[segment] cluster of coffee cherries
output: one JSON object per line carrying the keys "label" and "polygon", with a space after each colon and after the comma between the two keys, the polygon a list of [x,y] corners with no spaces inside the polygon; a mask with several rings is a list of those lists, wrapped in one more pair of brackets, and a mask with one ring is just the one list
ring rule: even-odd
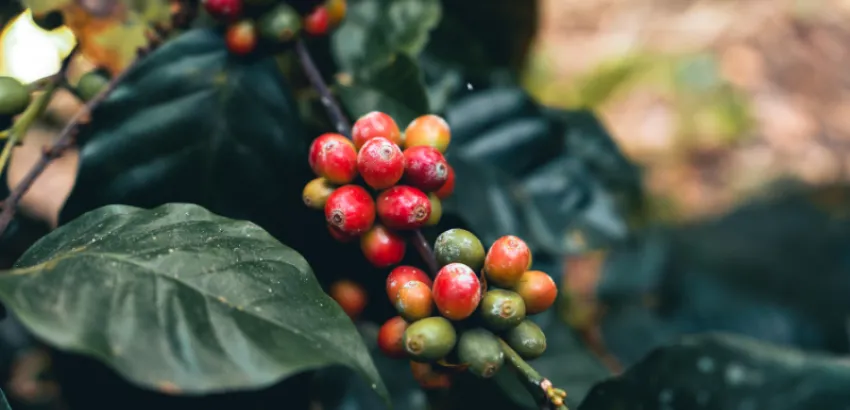
{"label": "cluster of coffee cherries", "polygon": [[225,37],[227,46],[231,53],[244,56],[255,50],[260,40],[273,44],[289,43],[302,32],[312,36],[324,36],[341,23],[347,13],[347,0],[203,0],[203,4],[208,14],[227,25]]}
{"label": "cluster of coffee cherries", "polygon": [[431,376],[419,382],[426,386],[438,380],[437,387],[448,381],[452,370],[464,369],[482,378],[493,376],[505,362],[503,342],[525,359],[534,359],[543,354],[546,348],[545,333],[528,316],[543,312],[552,306],[557,296],[557,288],[551,277],[544,272],[532,269],[532,254],[526,243],[516,236],[505,236],[496,240],[486,252],[480,240],[470,232],[462,229],[452,229],[441,233],[434,245],[434,254],[440,268],[433,281],[420,269],[410,266],[400,266],[392,270],[387,279],[386,292],[400,315],[386,322],[379,331],[378,346],[389,357],[410,359],[415,374],[425,374]]}
{"label": "cluster of coffee cherries", "polygon": [[403,134],[394,119],[382,112],[371,112],[358,119],[352,129],[352,140],[338,133],[328,133],[321,135],[312,142],[309,152],[309,164],[318,177],[304,186],[303,197],[306,206],[324,211],[331,236],[344,243],[359,238],[363,254],[376,267],[385,268],[398,264],[405,257],[406,241],[403,232],[438,223],[442,213],[441,199],[449,195],[454,189],[454,173],[443,155],[450,141],[450,130],[445,120],[435,115],[427,115],[416,118],[406,128]]}

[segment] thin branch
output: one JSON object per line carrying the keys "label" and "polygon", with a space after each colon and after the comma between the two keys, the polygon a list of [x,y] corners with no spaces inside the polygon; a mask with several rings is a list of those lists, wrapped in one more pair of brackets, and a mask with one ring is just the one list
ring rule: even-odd
{"label": "thin branch", "polygon": [[[546,400],[541,400],[542,409],[568,410],[562,401],[566,394],[563,390],[555,388],[549,380],[543,377],[525,361],[500,337],[499,341],[509,361],[516,371],[522,377],[529,392],[536,397],[542,397]],[[350,138],[350,122],[344,114],[341,107],[323,79],[311,56],[303,40],[299,39],[296,43],[296,52],[307,77],[313,86],[321,96],[321,100],[339,133]],[[413,244],[433,275],[437,272],[439,267],[431,247],[420,230],[414,230],[413,235]]]}

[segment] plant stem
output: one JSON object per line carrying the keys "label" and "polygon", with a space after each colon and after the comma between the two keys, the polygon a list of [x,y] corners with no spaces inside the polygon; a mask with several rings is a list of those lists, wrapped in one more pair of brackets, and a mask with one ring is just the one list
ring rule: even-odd
{"label": "plant stem", "polygon": [[21,143],[28,130],[37,119],[41,117],[52,98],[54,92],[58,89],[61,82],[54,79],[43,88],[43,92],[36,98],[18,118],[9,130],[7,138],[3,149],[0,153],[0,174],[1,176],[9,162],[12,150]]}
{"label": "plant stem", "polygon": [[[333,122],[338,133],[350,138],[351,126],[340,105],[331,92],[314,62],[306,45],[302,39],[298,39],[295,46],[297,56],[308,79],[320,95],[321,100]],[[499,341],[509,361],[526,383],[525,384],[530,393],[536,397],[542,396],[546,399],[542,402],[543,409],[568,410],[563,404],[556,404],[551,397],[554,391],[564,392],[554,388],[548,380],[544,378],[526,362],[500,337]],[[420,230],[414,230],[412,238],[413,244],[417,251],[428,266],[432,276],[436,274],[439,268],[432,249]]]}
{"label": "plant stem", "polygon": [[[53,144],[49,147],[45,147],[40,158],[3,202],[3,206],[0,212],[0,238],[13,219],[18,205],[23,196],[52,161],[60,156],[68,149],[74,145],[76,135],[79,127],[83,121],[108,95],[122,80],[139,59],[138,57],[126,69],[112,79],[106,87],[97,95],[86,103],[69,121],[61,131]],[[15,139],[15,135],[23,133],[13,132],[7,146]],[[26,117],[30,122],[34,121],[38,116],[34,114],[32,118]],[[64,74],[56,81],[57,85],[64,80]],[[19,120],[12,129],[18,127]],[[49,96],[45,98],[49,101]],[[23,119],[27,112],[21,118]]]}

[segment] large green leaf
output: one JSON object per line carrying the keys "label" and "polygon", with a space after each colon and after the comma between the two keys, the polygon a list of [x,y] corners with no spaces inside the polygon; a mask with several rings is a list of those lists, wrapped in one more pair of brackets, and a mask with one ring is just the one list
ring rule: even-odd
{"label": "large green leaf", "polygon": [[77,182],[62,212],[61,222],[68,221],[94,208],[116,203],[146,207],[172,202],[196,203],[218,214],[253,221],[297,249],[305,228],[314,222],[301,200],[301,187],[312,178],[306,159],[308,142],[288,86],[271,57],[239,58],[228,53],[220,32],[195,29],[166,44],[141,62],[93,114],[93,121],[80,133],[79,140],[82,145]]}
{"label": "large green leaf", "polygon": [[132,381],[144,387],[195,394],[262,387],[299,372],[333,365],[343,365],[358,370],[381,396],[386,397],[386,389],[357,330],[338,305],[322,291],[305,259],[253,223],[220,217],[194,204],[169,204],[149,210],[115,204],[88,213],[44,237],[23,256],[14,269],[0,276],[0,298],[33,333],[55,347],[96,357]]}

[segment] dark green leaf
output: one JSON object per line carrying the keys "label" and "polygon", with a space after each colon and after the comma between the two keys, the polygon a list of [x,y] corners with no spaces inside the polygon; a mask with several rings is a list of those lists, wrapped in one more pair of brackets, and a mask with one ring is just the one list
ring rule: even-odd
{"label": "dark green leaf", "polygon": [[372,111],[379,111],[389,114],[403,128],[414,119],[429,112],[428,98],[423,85],[420,72],[413,59],[404,54],[396,54],[392,62],[368,76],[354,78],[352,83],[347,85],[339,85],[339,95],[344,105],[352,115],[356,118]]}
{"label": "dark green leaf", "polygon": [[254,221],[292,246],[297,247],[308,221],[314,222],[300,200],[301,187],[312,178],[306,159],[308,142],[287,84],[271,58],[247,59],[236,57],[227,51],[221,33],[197,28],[168,43],[143,60],[93,114],[93,120],[81,133],[80,164],[76,184],[62,212],[62,223],[92,209],[114,203],[151,207],[170,202],[196,203],[218,214]]}
{"label": "dark green leaf", "polygon": [[341,364],[359,371],[379,394],[387,398],[386,390],[355,327],[338,306],[318,285],[306,261],[253,223],[223,218],[195,205],[169,204],[150,210],[112,205],[88,213],[44,237],[23,256],[14,269],[0,276],[0,298],[33,333],[56,347],[98,358],[135,383],[145,387],[196,394],[261,387],[306,370]]}
{"label": "dark green leaf", "polygon": [[690,337],[677,344],[656,350],[621,376],[595,386],[579,408],[580,410],[697,409],[712,410],[749,409],[795,410],[803,409],[844,410],[850,402],[850,365],[833,357],[809,354],[796,350],[784,348],[737,336],[707,335]]}
{"label": "dark green leaf", "polygon": [[441,8],[439,0],[350,0],[346,18],[341,26],[334,33],[332,39],[332,51],[337,63],[341,69],[356,77],[368,78],[395,59],[397,54],[404,54],[411,57],[416,57],[427,42],[430,31],[437,25],[441,17]]}
{"label": "dark green leaf", "polygon": [[0,410],[12,410],[12,409],[3,391],[1,389],[0,391]]}

